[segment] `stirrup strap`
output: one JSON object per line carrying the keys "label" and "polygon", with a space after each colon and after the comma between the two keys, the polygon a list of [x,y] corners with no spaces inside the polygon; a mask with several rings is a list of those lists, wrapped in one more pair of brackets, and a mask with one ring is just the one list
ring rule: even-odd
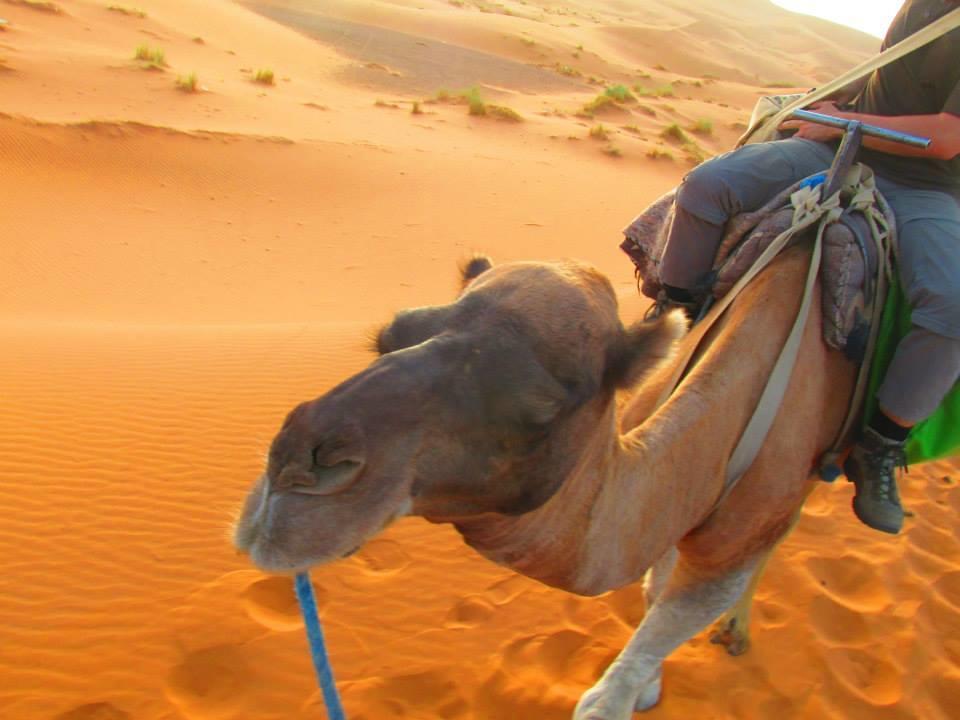
{"label": "stirrup strap", "polygon": [[745,132],[737,142],[737,148],[747,143],[751,136],[764,127],[777,127],[790,116],[792,112],[824,99],[836,91],[886,65],[897,60],[953,30],[960,27],[960,7],[949,12],[934,22],[896,44],[836,78],[822,87],[788,104],[777,113],[762,120]]}

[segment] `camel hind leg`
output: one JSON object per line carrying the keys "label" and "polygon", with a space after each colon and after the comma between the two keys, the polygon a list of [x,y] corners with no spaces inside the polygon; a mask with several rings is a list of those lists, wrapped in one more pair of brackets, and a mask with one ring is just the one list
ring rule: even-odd
{"label": "camel hind leg", "polygon": [[798,524],[802,509],[802,505],[792,517],[789,527],[780,539],[760,558],[744,592],[734,605],[726,612],[716,625],[710,639],[711,643],[724,646],[730,655],[737,656],[744,654],[750,648],[749,626],[754,594],[769,562],[776,549]]}
{"label": "camel hind leg", "polygon": [[719,575],[707,575],[688,565],[681,558],[662,593],[657,599],[625,648],[595,685],[582,696],[574,712],[574,720],[629,720],[635,710],[645,710],[658,702],[662,662],[671,652],[702,630],[729,608],[742,596],[756,565],[755,560]]}
{"label": "camel hind leg", "polygon": [[716,625],[714,631],[711,635],[710,642],[724,646],[730,655],[737,656],[745,653],[750,648],[749,627],[750,615],[754,594],[775,548],[770,548],[759,561],[749,580],[743,593],[733,606],[723,615]]}

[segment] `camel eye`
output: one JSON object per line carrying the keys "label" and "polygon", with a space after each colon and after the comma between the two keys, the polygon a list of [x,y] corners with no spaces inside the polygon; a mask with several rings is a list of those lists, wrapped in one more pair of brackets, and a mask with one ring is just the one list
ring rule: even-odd
{"label": "camel eye", "polygon": [[347,439],[340,437],[336,437],[324,441],[314,447],[311,451],[312,468],[326,468],[333,467],[347,461],[357,462],[356,452],[352,452]]}

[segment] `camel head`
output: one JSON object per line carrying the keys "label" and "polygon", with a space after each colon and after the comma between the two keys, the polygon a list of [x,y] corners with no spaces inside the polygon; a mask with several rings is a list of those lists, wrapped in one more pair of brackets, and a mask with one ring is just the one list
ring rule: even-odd
{"label": "camel head", "polygon": [[580,263],[513,263],[493,268],[486,259],[476,259],[464,268],[464,288],[455,303],[402,311],[376,337],[377,361],[319,398],[299,405],[288,415],[270,448],[266,469],[248,496],[235,531],[235,544],[265,570],[294,571],[348,555],[399,516],[415,513],[434,521],[454,521],[485,513],[516,515],[532,511],[548,501],[576,465],[585,438],[598,431],[611,432],[610,414],[615,388],[635,382],[639,374],[666,355],[685,326],[680,316],[639,323],[627,330],[620,324],[614,292],[604,276]]}

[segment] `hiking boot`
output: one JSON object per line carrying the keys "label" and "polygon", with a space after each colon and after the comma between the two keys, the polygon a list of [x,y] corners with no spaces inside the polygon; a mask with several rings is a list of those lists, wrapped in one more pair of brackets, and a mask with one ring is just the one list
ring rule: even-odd
{"label": "hiking boot", "polygon": [[904,513],[899,500],[895,474],[898,468],[906,468],[905,444],[885,437],[868,427],[860,441],[854,446],[843,467],[848,480],[855,484],[856,490],[853,505],[854,514],[867,526],[886,533],[897,534],[902,528]]}
{"label": "hiking boot", "polygon": [[698,318],[700,311],[701,304],[695,301],[691,302],[681,302],[669,298],[664,290],[660,290],[655,301],[648,309],[644,315],[644,320],[654,320],[675,309],[682,309],[687,317],[688,325],[692,325]]}

